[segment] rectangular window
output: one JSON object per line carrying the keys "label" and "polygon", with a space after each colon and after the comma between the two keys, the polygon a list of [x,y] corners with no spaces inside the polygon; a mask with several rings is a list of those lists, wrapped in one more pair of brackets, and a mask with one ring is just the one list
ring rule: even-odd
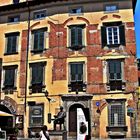
{"label": "rectangular window", "polygon": [[33,126],[35,127],[44,125],[43,124],[44,120],[44,114],[43,116],[44,112],[44,107],[42,103],[41,105],[29,106],[29,111],[30,115],[29,113],[30,118],[29,121],[30,127],[34,127]]}
{"label": "rectangular window", "polygon": [[69,12],[70,14],[71,15],[77,14],[75,15],[80,14],[82,14],[83,10],[82,7],[78,7],[74,8],[70,8]]}
{"label": "rectangular window", "polygon": [[77,62],[73,63],[70,63],[69,68],[69,86],[71,91],[78,91],[76,90],[80,91],[84,91],[83,90],[85,87],[84,69],[84,62]]}
{"label": "rectangular window", "polygon": [[16,33],[11,33],[5,34],[6,40],[6,45],[5,54],[13,54],[17,53],[18,44],[19,32],[14,32]]}
{"label": "rectangular window", "polygon": [[33,30],[32,33],[33,41],[33,45],[32,52],[34,53],[38,53],[43,52],[43,51],[45,48],[45,34],[47,30],[47,28],[41,28],[43,29]]}
{"label": "rectangular window", "polygon": [[41,19],[46,17],[46,10],[41,11],[35,12],[34,13],[34,19]]}
{"label": "rectangular window", "polygon": [[3,90],[10,89],[16,89],[16,84],[17,70],[17,65],[13,66],[4,66],[3,69],[4,70],[3,73],[3,80],[4,78],[3,83]]}
{"label": "rectangular window", "polygon": [[78,50],[83,48],[85,44],[84,39],[84,30],[85,26],[83,25],[79,26],[81,25],[77,26],[79,25],[75,26],[69,26],[69,37],[70,39],[69,40],[70,48],[74,50]]}
{"label": "rectangular window", "polygon": [[20,21],[20,16],[16,16],[12,17],[8,17],[8,23],[15,23]]}
{"label": "rectangular window", "polygon": [[31,81],[30,86],[31,84],[30,89],[32,89],[32,93],[35,93],[42,92],[42,91],[45,86],[44,80],[45,82],[44,78],[45,80],[45,67],[46,63],[44,62],[40,62],[38,63],[34,63],[30,64],[31,74]]}
{"label": "rectangular window", "polygon": [[112,47],[119,47],[117,46],[121,45],[125,46],[125,33],[124,24],[123,26],[121,22],[115,22],[113,23],[104,23],[104,26],[101,27],[101,32],[102,46],[105,47],[105,46]]}
{"label": "rectangular window", "polygon": [[120,44],[119,31],[119,27],[115,26],[117,27],[113,26],[115,27],[108,27],[106,28],[107,36],[107,45],[118,44]]}
{"label": "rectangular window", "polygon": [[105,8],[105,12],[116,12],[118,10],[118,6],[116,5],[106,5]]}
{"label": "rectangular window", "polygon": [[117,127],[121,126],[125,126],[125,102],[120,102],[118,101],[114,102],[116,101],[109,103],[108,110],[109,126],[119,126]]}
{"label": "rectangular window", "polygon": [[110,90],[114,91],[115,90],[122,90],[123,88],[123,68],[124,70],[123,65],[123,61],[121,60],[109,60],[108,63],[108,73],[109,73],[108,75]]}

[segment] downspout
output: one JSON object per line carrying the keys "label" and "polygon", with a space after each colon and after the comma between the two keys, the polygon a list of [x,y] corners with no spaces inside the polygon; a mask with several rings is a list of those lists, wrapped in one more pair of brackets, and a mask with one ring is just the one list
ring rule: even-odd
{"label": "downspout", "polygon": [[30,31],[30,9],[28,0],[25,2],[27,2],[28,12],[28,27],[27,31],[28,29],[27,34],[27,43],[26,56],[26,71],[24,72],[26,72],[25,76],[26,74],[25,81],[25,99],[24,103],[25,111],[25,116],[26,114],[26,108],[27,96],[28,84],[27,83],[28,79],[27,81],[28,77],[28,57],[29,49],[29,45]]}

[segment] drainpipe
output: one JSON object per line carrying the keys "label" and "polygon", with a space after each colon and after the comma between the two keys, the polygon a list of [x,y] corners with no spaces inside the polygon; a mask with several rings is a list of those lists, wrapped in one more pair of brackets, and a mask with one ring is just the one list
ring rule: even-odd
{"label": "drainpipe", "polygon": [[27,100],[27,96],[28,84],[27,83],[28,79],[27,81],[28,77],[28,57],[29,49],[29,45],[30,31],[30,9],[28,0],[25,2],[27,2],[28,10],[28,29],[27,38],[27,42],[26,55],[26,71],[24,72],[26,72],[25,76],[26,74],[25,83],[25,99],[24,103],[25,111],[25,116],[26,114],[26,108]]}

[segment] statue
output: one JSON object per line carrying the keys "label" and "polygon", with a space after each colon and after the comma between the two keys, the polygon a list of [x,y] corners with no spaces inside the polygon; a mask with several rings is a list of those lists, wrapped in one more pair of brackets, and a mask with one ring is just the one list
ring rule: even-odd
{"label": "statue", "polygon": [[60,105],[60,110],[57,115],[54,115],[55,119],[54,120],[54,130],[56,130],[56,124],[59,124],[60,126],[60,131],[62,126],[61,127],[62,123],[64,127],[65,116],[66,118],[66,112],[63,111],[63,107],[61,106]]}

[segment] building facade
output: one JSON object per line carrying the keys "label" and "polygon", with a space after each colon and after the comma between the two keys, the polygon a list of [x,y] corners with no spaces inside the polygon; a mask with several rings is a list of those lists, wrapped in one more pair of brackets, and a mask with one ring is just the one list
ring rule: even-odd
{"label": "building facade", "polygon": [[[63,105],[67,115],[66,120],[66,128],[68,137],[76,137],[77,129],[76,110],[81,107],[84,111],[88,124],[89,136],[94,137],[106,138],[109,137],[130,137],[137,132],[135,127],[136,121],[136,92],[138,85],[138,75],[137,71],[135,39],[132,0],[114,0],[110,2],[102,0],[66,0],[55,1],[51,0],[47,1],[43,0],[39,2],[35,0],[31,1],[8,1],[0,2],[0,39],[1,45],[0,58],[2,59],[1,90],[1,100],[0,109],[14,115],[14,117],[5,118],[1,121],[3,129],[8,129],[17,125],[20,131],[19,135],[27,136],[29,130],[34,131],[38,131],[43,124],[47,124],[49,129],[53,131],[53,122],[48,122],[50,113],[52,118],[57,113],[60,105]],[[129,113],[129,109],[133,113],[132,117]]]}

